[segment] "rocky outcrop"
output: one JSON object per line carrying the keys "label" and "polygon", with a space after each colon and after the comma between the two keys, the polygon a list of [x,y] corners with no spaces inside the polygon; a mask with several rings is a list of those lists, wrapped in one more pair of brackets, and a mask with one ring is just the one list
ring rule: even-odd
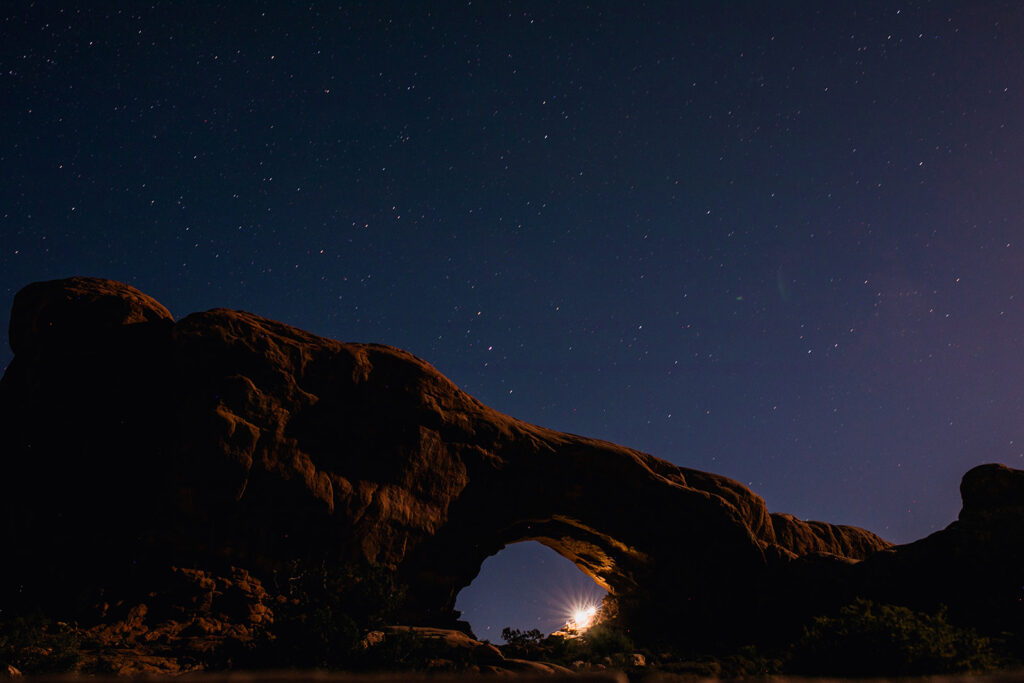
{"label": "rocky outcrop", "polygon": [[88,347],[95,343],[105,343],[109,332],[118,327],[150,323],[173,323],[173,318],[169,311],[155,300],[129,285],[97,278],[76,277],[65,280],[32,283],[18,292],[11,314],[9,326],[9,344],[16,355],[29,355],[62,347],[66,349]]}
{"label": "rocky outcrop", "polygon": [[259,638],[273,621],[273,609],[282,598],[270,596],[261,583],[242,569],[232,568],[229,576],[221,576],[208,571],[188,568],[171,567],[167,573],[149,576],[152,582],[143,602],[120,601],[99,603],[99,623],[78,631],[76,635],[87,644],[82,654],[84,671],[121,675],[148,673],[181,673],[201,668],[196,662],[207,662],[225,657],[221,652],[237,643],[250,643]]}
{"label": "rocky outcrop", "polygon": [[991,632],[1019,631],[1024,623],[1024,472],[997,464],[987,464],[973,468],[965,474],[960,487],[963,503],[958,519],[945,528],[917,541],[874,554],[858,566],[858,592],[879,600],[928,609],[942,605],[949,608],[950,616],[960,622],[972,624]]}
{"label": "rocky outcrop", "polygon": [[[681,467],[622,446],[530,425],[490,409],[466,394],[424,361],[397,348],[333,341],[245,312],[216,309],[174,321],[161,305],[129,286],[105,280],[75,278],[31,285],[16,296],[9,335],[16,355],[0,384],[4,444],[0,475],[4,521],[2,544],[21,560],[0,567],[0,597],[66,609],[88,591],[145,591],[148,576],[169,566],[208,568],[242,567],[261,577],[292,561],[365,560],[393,569],[410,588],[409,618],[435,626],[453,623],[455,596],[475,577],[484,559],[509,543],[533,539],[555,549],[619,598],[622,614],[638,623],[678,623],[682,603],[693,631],[707,634],[757,623],[756,614],[785,603],[779,588],[809,567],[827,566],[828,584],[854,585],[861,560],[882,551],[901,554],[869,531],[768,513],[762,498],[732,479]],[[980,482],[971,499],[986,500],[991,483]]]}

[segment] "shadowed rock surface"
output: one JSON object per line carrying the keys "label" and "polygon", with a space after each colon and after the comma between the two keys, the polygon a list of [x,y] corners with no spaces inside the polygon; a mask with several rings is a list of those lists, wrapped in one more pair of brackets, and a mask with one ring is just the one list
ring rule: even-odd
{"label": "shadowed rock surface", "polygon": [[880,600],[921,608],[931,608],[939,604],[949,606],[950,616],[963,623],[973,624],[988,632],[1012,631],[1019,632],[1024,624],[1024,472],[999,464],[988,464],[974,467],[963,476],[960,488],[963,506],[957,520],[945,528],[917,541],[874,554],[860,566],[859,591]]}
{"label": "shadowed rock surface", "polygon": [[[3,447],[0,471],[5,556],[19,559],[0,568],[0,599],[83,618],[98,601],[148,591],[153,577],[173,566],[227,572],[235,566],[264,579],[291,561],[365,560],[394,570],[410,588],[409,620],[439,626],[455,623],[455,595],[475,578],[483,561],[512,541],[537,540],[569,559],[619,599],[621,614],[639,629],[673,623],[683,633],[717,637],[757,628],[784,609],[797,618],[866,590],[881,594],[902,587],[939,554],[968,552],[980,562],[1000,562],[1001,544],[1021,540],[1021,473],[1007,468],[973,470],[964,480],[965,513],[949,530],[898,549],[866,530],[768,513],[762,498],[732,479],[685,468],[622,446],[526,424],[482,405],[421,359],[393,347],[335,342],[246,312],[218,309],[190,315],[175,323],[163,306],[130,286],[103,279],[73,278],[29,285],[15,297],[9,334],[15,357],[0,383]],[[918,584],[920,602],[943,602],[950,588]],[[950,558],[948,577],[965,578],[971,574]]]}

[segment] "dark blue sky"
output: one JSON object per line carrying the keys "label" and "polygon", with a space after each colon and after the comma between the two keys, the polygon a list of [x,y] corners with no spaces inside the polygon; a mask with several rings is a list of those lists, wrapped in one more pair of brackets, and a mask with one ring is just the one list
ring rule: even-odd
{"label": "dark blue sky", "polygon": [[[177,316],[217,306],[242,308],[334,338],[399,345],[428,360],[468,392],[501,411],[548,427],[603,438],[748,483],[776,511],[865,527],[899,543],[922,537],[956,518],[960,475],[983,461],[1024,466],[1022,342],[1024,338],[1024,5],[1005,2],[479,2],[467,3],[125,3],[122,11],[94,8],[95,3],[6,3],[1,10],[0,87],[5,134],[0,137],[0,283],[4,324],[14,292],[29,282],[77,274],[121,279],[158,298]],[[494,559],[492,585],[463,607],[479,633],[486,609],[500,607],[490,626],[533,624],[517,575],[533,586],[553,558],[527,550]]]}

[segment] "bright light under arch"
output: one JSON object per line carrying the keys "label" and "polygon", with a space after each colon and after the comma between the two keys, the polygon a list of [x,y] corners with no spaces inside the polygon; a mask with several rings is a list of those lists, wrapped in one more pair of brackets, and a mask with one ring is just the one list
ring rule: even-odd
{"label": "bright light under arch", "polygon": [[485,561],[477,578],[459,593],[455,608],[461,612],[461,619],[469,623],[477,637],[497,643],[503,642],[501,631],[506,627],[526,631],[537,629],[546,635],[562,629],[575,619],[577,611],[584,612],[591,607],[598,608],[606,592],[572,563],[549,548],[536,542],[523,542],[510,545]]}

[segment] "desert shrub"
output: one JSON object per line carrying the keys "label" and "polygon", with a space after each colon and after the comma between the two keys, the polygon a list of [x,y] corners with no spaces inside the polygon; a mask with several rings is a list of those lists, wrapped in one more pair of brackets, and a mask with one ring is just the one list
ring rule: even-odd
{"label": "desert shrub", "polygon": [[538,629],[534,629],[527,631],[506,627],[502,629],[501,635],[502,639],[506,641],[507,644],[515,646],[526,646],[539,644],[545,637],[543,633]]}
{"label": "desert shrub", "polygon": [[860,599],[852,604],[842,608],[838,615],[819,617],[806,627],[802,637],[793,645],[786,668],[788,672],[808,675],[862,677],[875,676],[910,676],[990,670],[998,667],[999,663],[989,640],[970,630],[958,628],[947,621],[945,611],[932,615],[913,611],[905,607],[881,604]]}
{"label": "desert shrub", "polygon": [[509,643],[502,649],[507,655],[520,658],[545,660],[569,665],[575,662],[598,663],[609,659],[627,661],[627,655],[631,655],[635,650],[633,642],[626,632],[618,626],[607,623],[601,623],[592,627],[580,636],[567,638],[559,635],[545,636],[539,631],[535,630],[525,632],[509,628],[502,629],[502,637]]}
{"label": "desert shrub", "polygon": [[68,672],[75,669],[81,658],[80,649],[81,641],[70,628],[61,623],[55,623],[41,616],[36,615],[27,617],[18,617],[0,620],[0,669],[6,670],[7,666],[13,666],[24,674],[47,674]]}
{"label": "desert shrub", "polygon": [[635,648],[633,641],[622,628],[608,623],[599,623],[590,628],[574,641],[581,647],[585,660],[590,661],[613,656],[617,654],[631,653]]}
{"label": "desert shrub", "polygon": [[548,649],[544,647],[543,643],[545,636],[540,630],[534,629],[527,631],[506,627],[501,631],[501,636],[507,643],[501,649],[506,656],[523,659],[537,659],[549,656]]}
{"label": "desert shrub", "polygon": [[305,567],[295,564],[277,577],[277,588],[287,600],[274,606],[274,623],[267,633],[250,647],[232,653],[226,668],[308,668],[335,669],[350,668],[362,653],[362,638],[365,631],[387,623],[404,601],[405,591],[385,569],[367,564],[330,565],[323,563],[312,567]]}

